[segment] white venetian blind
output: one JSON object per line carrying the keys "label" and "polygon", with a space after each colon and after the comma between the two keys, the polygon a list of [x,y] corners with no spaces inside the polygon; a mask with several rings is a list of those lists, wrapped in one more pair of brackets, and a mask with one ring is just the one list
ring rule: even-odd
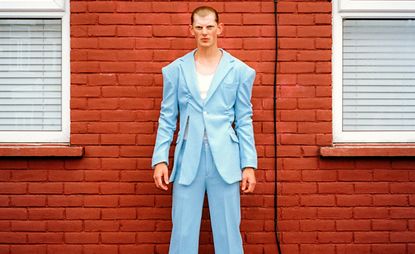
{"label": "white venetian blind", "polygon": [[343,114],[342,125],[343,131],[415,131],[415,20],[407,19],[344,19],[343,24]]}
{"label": "white venetian blind", "polygon": [[0,131],[60,131],[62,127],[62,107],[61,103],[62,83],[61,63],[62,45],[62,36],[61,19],[0,19]]}

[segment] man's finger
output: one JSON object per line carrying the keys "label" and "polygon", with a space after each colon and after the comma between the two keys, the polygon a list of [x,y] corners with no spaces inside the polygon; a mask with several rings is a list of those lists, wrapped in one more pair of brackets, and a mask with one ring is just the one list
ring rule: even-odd
{"label": "man's finger", "polygon": [[156,186],[156,188],[161,188],[158,186],[157,177],[156,175],[155,175],[153,175],[153,179]]}
{"label": "man's finger", "polygon": [[244,193],[247,186],[247,178],[243,178],[242,181],[242,185],[241,188],[243,192],[244,190]]}
{"label": "man's finger", "polygon": [[255,186],[255,182],[249,182],[247,193],[252,193],[254,190]]}
{"label": "man's finger", "polygon": [[163,177],[164,175],[164,181],[166,185],[166,190],[167,188],[168,183],[169,185],[168,175],[167,171],[166,173],[165,171]]}
{"label": "man's finger", "polygon": [[161,188],[161,189],[166,190],[167,190],[167,187],[163,182],[162,176],[159,176],[157,180],[158,180],[158,183]]}

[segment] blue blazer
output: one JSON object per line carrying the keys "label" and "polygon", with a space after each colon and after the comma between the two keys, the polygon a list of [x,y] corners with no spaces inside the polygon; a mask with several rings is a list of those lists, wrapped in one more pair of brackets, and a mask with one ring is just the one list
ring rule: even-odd
{"label": "blue blazer", "polygon": [[[157,163],[164,162],[168,163],[169,148],[173,138],[173,134],[176,128],[177,118],[180,114],[180,125],[175,147],[173,168],[169,181],[175,181],[177,171],[180,175],[178,179],[180,184],[187,185],[191,184],[197,173],[205,128],[209,144],[216,167],[222,178],[228,183],[233,183],[242,179],[242,170],[246,167],[257,168],[257,155],[255,145],[252,121],[252,108],[251,99],[253,83],[255,78],[255,70],[222,49],[223,54],[205,99],[201,99],[197,83],[194,57],[195,49],[162,68],[163,80],[163,95],[156,139],[152,160],[152,169]],[[184,132],[188,128],[187,138],[184,147],[182,148]],[[176,162],[181,155],[181,166]],[[233,122],[235,127],[231,127]]]}

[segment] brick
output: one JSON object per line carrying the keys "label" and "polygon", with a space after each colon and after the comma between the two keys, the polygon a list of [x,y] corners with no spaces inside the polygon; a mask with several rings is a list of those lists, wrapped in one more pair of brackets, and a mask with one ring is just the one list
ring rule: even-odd
{"label": "brick", "polygon": [[29,208],[28,211],[28,218],[31,220],[38,220],[57,219],[64,219],[64,209],[62,208]]}
{"label": "brick", "polygon": [[[115,36],[116,34],[117,27],[114,25],[113,26],[109,25],[103,25],[105,26],[98,25],[94,25],[96,26],[88,26],[88,30],[87,34],[90,36],[94,37],[95,36]],[[85,35],[84,37],[86,37]]]}
{"label": "brick", "polygon": [[373,253],[383,254],[398,253],[409,253],[411,252],[406,252],[406,248],[405,244],[393,244],[387,243],[389,244],[374,244],[372,245],[372,249]]}
{"label": "brick", "polygon": [[142,231],[151,232],[156,231],[155,227],[156,223],[154,221],[138,220],[122,220],[120,224],[120,228],[123,232],[124,231],[138,232],[136,231],[144,232]]}
{"label": "brick", "polygon": [[118,246],[114,245],[104,245],[100,244],[96,245],[92,244],[88,244],[88,245],[83,246],[85,253],[101,253],[105,254],[110,253],[118,253]]}
{"label": "brick", "polygon": [[136,209],[134,208],[104,208],[106,209],[102,209],[102,218],[105,219],[135,219],[137,215],[136,214]]}
{"label": "brick", "polygon": [[17,232],[0,232],[0,243],[3,244],[8,244],[19,243],[21,244],[26,243],[26,234],[22,232],[23,233]]}
{"label": "brick", "polygon": [[118,243],[122,244],[129,243],[134,243],[135,241],[135,233],[125,232],[104,232],[102,233],[101,234],[101,238],[103,243],[107,243],[111,244]]}
{"label": "brick", "polygon": [[371,247],[371,245],[367,244],[359,244],[353,243],[351,244],[337,244],[336,247],[337,252],[341,254],[365,254],[370,253]]}
{"label": "brick", "polygon": [[28,191],[29,193],[44,194],[58,194],[63,193],[63,184],[61,183],[29,183],[28,186]]}
{"label": "brick", "polygon": [[318,183],[318,193],[325,193],[330,194],[328,193],[339,194],[349,194],[354,192],[354,188],[353,184],[349,183]]}
{"label": "brick", "polygon": [[405,195],[395,195],[387,194],[385,195],[373,195],[374,205],[377,206],[405,206],[409,205],[408,197]]}
{"label": "brick", "polygon": [[52,181],[81,181],[84,179],[83,175],[83,171],[79,170],[69,170],[71,171],[65,170],[55,170],[49,172],[49,180]]}
{"label": "brick", "polygon": [[415,211],[412,211],[414,210],[410,208],[406,208],[402,207],[403,208],[391,208],[390,210],[390,214],[391,218],[395,218],[399,219],[406,218],[411,218],[411,219],[415,218]]}
{"label": "brick", "polygon": [[116,5],[114,2],[110,2],[106,1],[108,2],[88,2],[88,11],[91,12],[114,12],[116,7]]}
{"label": "brick", "polygon": [[261,11],[261,7],[260,2],[225,2],[224,4],[224,8],[226,12],[238,12],[236,13],[245,12],[259,12]]}
{"label": "brick", "polygon": [[107,195],[103,196],[95,195],[89,195],[84,197],[84,206],[87,207],[114,207],[118,205],[118,197],[116,196]]}
{"label": "brick", "polygon": [[314,18],[312,15],[302,14],[279,14],[278,17],[278,24],[285,25],[310,25],[314,23]]}
{"label": "brick", "polygon": [[316,116],[315,111],[311,110],[298,110],[292,111],[294,110],[290,110],[288,111],[285,110],[281,111],[281,120],[284,121],[314,121],[316,120]]}
{"label": "brick", "polygon": [[[150,253],[154,251],[154,246],[151,244],[142,244],[138,245],[134,244],[131,245],[125,244],[121,245],[120,245],[119,249],[120,253],[119,251],[120,254],[139,253]],[[159,246],[161,245],[156,245]]]}
{"label": "brick", "polygon": [[22,194],[26,193],[26,186],[28,186],[24,183],[1,183],[0,186],[0,194]]}
{"label": "brick", "polygon": [[116,11],[119,12],[132,12],[136,13],[145,12],[152,12],[152,6],[151,2],[119,2],[119,0],[116,4]]}
{"label": "brick", "polygon": [[331,206],[335,206],[335,196],[333,195],[305,195],[301,197],[301,205],[309,207],[314,206],[321,207],[321,206],[325,207],[325,206],[329,207]]}
{"label": "brick", "polygon": [[186,12],[188,11],[188,7],[187,4],[178,2],[152,2],[152,8],[154,12],[158,12],[169,13],[174,12],[172,13],[179,12]]}
{"label": "brick", "polygon": [[47,222],[47,227],[48,231],[57,232],[79,232],[83,230],[83,225],[81,220],[51,220]]}
{"label": "brick", "polygon": [[337,173],[336,171],[318,170],[302,170],[302,180],[305,181],[316,181],[321,182],[332,181],[336,181],[337,177]]}
{"label": "brick", "polygon": [[98,43],[98,47],[102,49],[133,49],[135,45],[135,40],[132,38],[99,38]]}
{"label": "brick", "polygon": [[318,218],[327,219],[344,219],[351,218],[353,213],[352,212],[352,208],[340,208],[336,207],[330,208],[326,207],[328,208],[318,208],[317,210],[317,214]]}
{"label": "brick", "polygon": [[[46,204],[46,196],[44,195],[12,195],[11,197],[10,195],[10,206],[17,207],[21,206],[28,207],[38,207],[45,206]],[[7,202],[8,200],[9,198],[7,198]]]}
{"label": "brick", "polygon": [[372,181],[373,177],[373,171],[371,170],[339,170],[338,173],[338,179],[341,181]]}
{"label": "brick", "polygon": [[300,145],[304,144],[305,145],[310,145],[315,144],[315,135],[311,134],[285,134],[281,136],[281,143],[283,144],[287,144],[296,145],[296,144]]}
{"label": "brick", "polygon": [[11,224],[11,230],[14,231],[46,231],[46,222],[44,221],[12,221]]}
{"label": "brick", "polygon": [[379,207],[357,207],[353,209],[353,217],[359,219],[373,219],[377,218],[378,219],[387,218],[388,216],[388,210],[387,208]]}
{"label": "brick", "polygon": [[284,157],[283,162],[284,169],[317,169],[318,165],[318,161],[314,158],[285,158]]}
{"label": "brick", "polygon": [[337,195],[336,197],[338,207],[339,206],[349,206],[353,207],[358,206],[369,206],[373,204],[373,200],[372,202],[373,197],[371,195],[367,194],[368,195],[360,194],[354,194],[352,195]]}
{"label": "brick", "polygon": [[332,7],[331,3],[327,2],[299,2],[298,5],[298,12],[301,13],[314,13],[312,14],[319,13],[329,13],[332,11]]}
{"label": "brick", "polygon": [[317,243],[317,232],[285,232],[283,236],[282,236],[284,244],[285,243]]}
{"label": "brick", "polygon": [[73,195],[69,196],[55,195],[48,195],[47,201],[48,199],[48,205],[52,207],[58,207],[62,206],[69,207],[73,207],[82,206],[83,202],[83,198],[81,196]]}
{"label": "brick", "polygon": [[99,16],[98,23],[101,24],[108,25],[116,24],[116,25],[120,24],[124,25],[129,24],[134,24],[135,19],[135,15],[133,14],[116,14],[113,13],[109,14],[100,14]]}
{"label": "brick", "polygon": [[68,233],[65,233],[64,237],[66,243],[79,244],[83,244],[98,243],[99,239],[99,235],[98,233],[94,233],[76,232],[72,232]]}
{"label": "brick", "polygon": [[334,254],[336,253],[335,249],[335,245],[331,244],[301,244],[300,249],[302,253],[309,253],[314,254],[323,253],[330,254]]}
{"label": "brick", "polygon": [[70,16],[71,21],[71,25],[89,25],[96,24],[98,20],[98,15],[94,14],[71,14],[71,18]]}
{"label": "brick", "polygon": [[385,242],[389,240],[389,233],[387,232],[356,232],[354,235],[356,243],[380,243]]}
{"label": "brick", "polygon": [[407,228],[407,221],[402,219],[403,220],[397,219],[374,219],[376,220],[372,220],[372,230],[377,231],[405,231]]}
{"label": "brick", "polygon": [[320,243],[351,243],[353,239],[353,233],[351,232],[318,232],[318,238]]}
{"label": "brick", "polygon": [[95,208],[66,208],[66,219],[75,219],[73,220],[80,219],[99,219],[100,217],[100,210]]}
{"label": "brick", "polygon": [[90,232],[94,232],[98,231],[103,232],[114,232],[119,230],[120,226],[120,221],[118,220],[85,220],[85,231]]}
{"label": "brick", "polygon": [[374,172],[374,180],[377,181],[392,181],[396,182],[401,181],[408,181],[409,179],[409,171],[403,170],[380,170],[376,169]]}
{"label": "brick", "polygon": [[388,193],[389,191],[389,185],[386,183],[375,183],[372,182],[368,183],[356,183],[355,185],[355,189],[357,193]]}
{"label": "brick", "polygon": [[48,244],[46,243],[53,244],[62,244],[63,242],[63,233],[59,233],[55,232],[51,233],[47,232],[32,232],[27,234],[28,239],[28,243],[37,243]]}
{"label": "brick", "polygon": [[252,233],[246,233],[246,241],[247,243],[260,244],[271,243],[275,242],[275,236],[271,231],[270,233],[264,232],[254,232]]}
{"label": "brick", "polygon": [[337,220],[336,223],[336,229],[339,231],[355,231],[353,232],[360,231],[370,231],[371,229],[371,221],[369,220],[355,220],[351,219],[349,220]]}
{"label": "brick", "polygon": [[304,220],[304,219],[300,221],[300,227],[302,231],[335,231],[335,221],[331,220],[322,220],[318,219],[314,220]]}
{"label": "brick", "polygon": [[282,210],[282,214],[281,215],[283,219],[316,219],[317,217],[317,208],[307,207],[295,207],[291,208],[286,208]]}
{"label": "brick", "polygon": [[140,26],[134,25],[117,25],[116,35],[123,37],[151,37],[152,35],[152,26],[138,25]]}

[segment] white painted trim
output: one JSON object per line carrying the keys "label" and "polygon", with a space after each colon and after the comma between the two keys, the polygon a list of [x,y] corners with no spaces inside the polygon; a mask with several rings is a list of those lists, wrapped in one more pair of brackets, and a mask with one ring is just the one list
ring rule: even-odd
{"label": "white painted trim", "polygon": [[[64,12],[16,12],[0,12],[0,18],[62,18],[62,131],[0,131],[0,143],[65,143],[69,144],[70,140],[70,16],[69,1],[66,0],[63,8]],[[36,2],[59,2],[57,1],[44,0],[46,1],[33,1]],[[18,2],[23,2],[28,3],[29,1],[12,0]],[[13,1],[4,1],[8,3]]]}
{"label": "white painted trim", "polygon": [[384,1],[374,0],[339,0],[339,4],[338,9],[332,9],[341,12],[411,12],[415,11],[415,0],[388,0]]}
{"label": "white painted trim", "polygon": [[[364,2],[371,2],[372,5],[376,3],[380,4],[384,1],[336,0],[333,0],[332,5],[332,79],[332,101],[333,123],[333,143],[362,143],[366,142],[370,143],[383,142],[391,143],[404,142],[415,142],[415,131],[397,131],[393,132],[377,131],[367,131],[361,132],[343,131],[342,128],[342,46],[342,40],[343,28],[342,23],[343,19],[356,17],[363,18],[415,18],[415,8],[410,12],[400,12],[393,9],[386,10],[386,8],[381,9],[384,12],[374,12],[372,8],[372,12],[367,12],[359,11],[354,12],[349,8],[349,12],[339,12],[338,4],[345,2],[355,5],[357,11],[362,9],[366,5],[360,5],[361,9],[357,8],[357,4],[361,4]],[[415,2],[415,0],[409,1],[387,1],[390,2],[406,2],[409,9]],[[382,7],[381,4],[377,7]]]}
{"label": "white painted trim", "polygon": [[42,11],[65,12],[65,7],[69,1],[70,0],[0,0],[0,12],[21,12]]}

